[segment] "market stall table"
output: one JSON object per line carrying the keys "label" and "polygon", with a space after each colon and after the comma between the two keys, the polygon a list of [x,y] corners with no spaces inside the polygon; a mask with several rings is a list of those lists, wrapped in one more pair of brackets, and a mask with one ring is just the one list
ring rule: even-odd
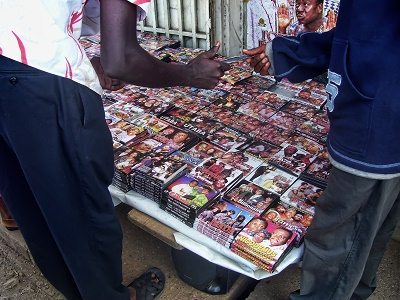
{"label": "market stall table", "polygon": [[[111,193],[114,203],[122,202],[148,215],[166,225],[174,231],[173,235],[175,239],[176,244],[191,251],[213,263],[258,280],[270,277],[276,275],[289,266],[300,261],[303,251],[303,246],[292,249],[278,266],[274,272],[270,273],[259,268],[243,258],[235,254],[225,247],[208,237],[192,228],[187,226],[163,210],[159,208],[158,204],[151,200],[133,191],[127,193],[123,193],[114,186],[110,186],[109,189]],[[146,226],[146,224],[142,224],[142,228]],[[145,230],[151,232],[148,228]]]}

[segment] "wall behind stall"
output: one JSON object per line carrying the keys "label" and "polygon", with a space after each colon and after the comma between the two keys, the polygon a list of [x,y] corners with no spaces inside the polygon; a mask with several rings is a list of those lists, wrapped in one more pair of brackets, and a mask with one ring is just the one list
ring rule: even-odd
{"label": "wall behind stall", "polygon": [[183,47],[208,49],[216,41],[221,41],[222,45],[220,53],[229,56],[240,54],[243,47],[245,22],[244,15],[245,3],[241,0],[152,0],[151,7],[148,16],[145,21],[139,23],[140,30],[168,36],[180,40]]}
{"label": "wall behind stall", "polygon": [[172,38],[178,39],[182,42],[182,46],[192,48],[208,48],[210,44],[210,30],[211,26],[210,11],[210,0],[152,0],[150,10],[148,16],[145,21],[139,24],[139,28],[143,31],[147,31],[159,34],[165,35]]}

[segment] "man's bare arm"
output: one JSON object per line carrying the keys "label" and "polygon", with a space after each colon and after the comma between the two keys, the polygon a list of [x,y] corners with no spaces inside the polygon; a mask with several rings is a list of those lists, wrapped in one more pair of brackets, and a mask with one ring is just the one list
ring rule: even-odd
{"label": "man's bare arm", "polygon": [[217,84],[219,79],[223,74],[225,66],[213,59],[218,50],[219,46],[216,46],[207,52],[200,55],[187,65],[179,64],[170,64],[160,61],[149,54],[140,46],[137,40],[136,25],[137,21],[137,6],[132,4],[125,0],[101,0],[101,64],[106,74],[113,78],[117,78],[125,82],[150,87],[161,87],[182,85],[193,86],[203,88],[213,88]]}

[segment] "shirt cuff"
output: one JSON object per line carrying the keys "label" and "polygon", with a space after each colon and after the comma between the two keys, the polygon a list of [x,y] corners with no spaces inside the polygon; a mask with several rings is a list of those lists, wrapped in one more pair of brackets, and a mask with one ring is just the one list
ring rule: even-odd
{"label": "shirt cuff", "polygon": [[270,63],[270,67],[268,71],[269,75],[275,75],[274,61],[273,58],[272,41],[267,43],[266,42],[265,52],[266,56],[267,56]]}

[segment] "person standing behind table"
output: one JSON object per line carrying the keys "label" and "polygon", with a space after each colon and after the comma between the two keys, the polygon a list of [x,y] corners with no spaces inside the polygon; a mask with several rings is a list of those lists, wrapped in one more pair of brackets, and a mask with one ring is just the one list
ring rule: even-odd
{"label": "person standing behind table", "polygon": [[330,127],[327,144],[332,166],[327,188],[317,202],[314,219],[306,235],[300,292],[291,294],[291,299],[367,299],[376,288],[376,271],[400,216],[400,142],[398,138],[400,130],[398,119],[400,115],[400,92],[398,88],[400,59],[398,52],[400,48],[400,18],[398,18],[399,2],[395,0],[384,1],[378,7],[373,0],[341,0],[336,28],[326,33],[309,33],[290,38],[276,38],[269,46],[245,51],[251,58],[251,65],[262,74],[274,74],[278,80],[284,76],[295,83],[324,73],[328,68],[327,105]]}
{"label": "person standing behind table", "polygon": [[[190,61],[187,65],[163,63],[150,55],[139,46],[136,35],[136,21],[143,18],[151,0],[88,0],[50,1],[34,0],[28,1],[18,0],[12,1],[0,0],[0,191],[18,224],[36,263],[46,278],[68,299],[142,299],[151,299],[163,289],[165,275],[155,269],[141,278],[141,285],[129,289],[122,284],[121,249],[122,234],[108,189],[113,175],[113,155],[111,135],[106,125],[101,98],[102,87],[114,90],[121,88],[123,82],[150,87],[161,87],[186,85],[201,88],[214,88],[225,69],[225,65],[213,60],[219,45]],[[89,61],[78,40],[81,33],[95,34],[98,28],[101,23],[101,57]]]}
{"label": "person standing behind table", "polygon": [[295,4],[297,21],[291,25],[292,19],[289,15],[289,9],[284,5],[279,6],[277,11],[278,19],[278,33],[282,34],[295,35],[306,32],[323,32],[332,29],[335,25],[336,22],[335,15],[330,13],[329,17],[326,21],[326,25],[323,15],[323,0],[296,0],[296,4]]}

